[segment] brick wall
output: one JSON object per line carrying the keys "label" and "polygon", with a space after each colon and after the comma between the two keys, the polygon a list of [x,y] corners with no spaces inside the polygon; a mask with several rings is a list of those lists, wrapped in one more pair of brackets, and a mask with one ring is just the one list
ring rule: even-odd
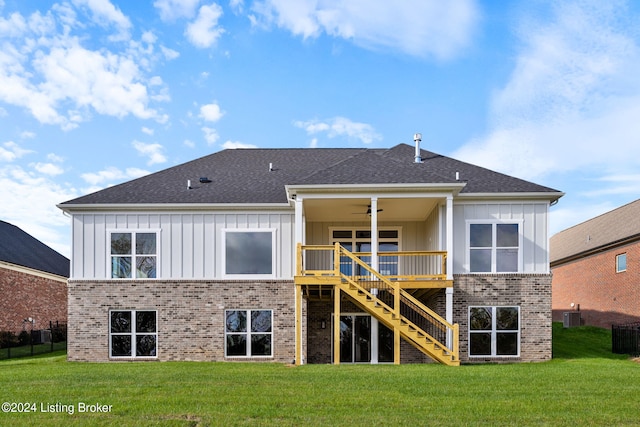
{"label": "brick wall", "polygon": [[[114,281],[99,282],[70,280],[69,289],[68,359],[72,361],[109,361],[109,333],[108,312],[114,309],[152,309],[158,312],[158,360],[190,360],[197,361],[250,360],[246,358],[224,358],[224,317],[226,309],[273,309],[273,357],[250,359],[260,361],[293,362],[295,355],[294,310],[294,284],[290,281],[248,282],[238,281]],[[306,315],[305,303],[303,304],[303,319]]]}
{"label": "brick wall", "polygon": [[67,322],[67,287],[65,282],[6,268],[0,267],[0,331],[10,331],[16,333],[26,330],[31,330],[31,326],[23,321],[30,317],[35,320],[33,329],[48,329],[50,321]]}
{"label": "brick wall", "polygon": [[[481,362],[542,361],[552,358],[551,292],[551,275],[531,274],[505,274],[503,275],[454,275],[454,322],[459,323],[460,329],[460,360],[468,363]],[[469,358],[468,351],[468,338],[469,306],[519,306],[521,323],[520,357],[478,358]]]}
{"label": "brick wall", "polygon": [[[609,328],[614,324],[640,321],[640,242],[631,244],[606,251],[558,266],[553,268],[553,320],[562,321],[564,312],[575,310],[579,305],[583,324]],[[616,255],[627,253],[627,268],[625,272],[616,273]],[[571,308],[571,302],[576,306]]]}

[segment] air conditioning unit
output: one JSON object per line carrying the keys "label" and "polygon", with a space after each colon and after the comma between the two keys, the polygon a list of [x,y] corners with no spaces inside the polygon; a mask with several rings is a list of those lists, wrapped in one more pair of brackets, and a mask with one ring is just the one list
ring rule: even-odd
{"label": "air conditioning unit", "polygon": [[570,312],[564,312],[563,315],[563,328],[577,327],[581,325],[581,315],[579,311],[572,311]]}

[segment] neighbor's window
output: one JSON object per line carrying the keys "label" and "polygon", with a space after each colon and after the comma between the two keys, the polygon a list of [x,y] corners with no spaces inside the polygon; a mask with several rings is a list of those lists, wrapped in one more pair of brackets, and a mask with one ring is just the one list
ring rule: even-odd
{"label": "neighbor's window", "polygon": [[497,272],[517,272],[519,269],[520,247],[519,224],[515,223],[469,223],[469,264],[470,272],[486,273]]}
{"label": "neighbor's window", "polygon": [[519,356],[520,338],[519,307],[484,306],[482,307],[469,307],[469,356],[484,357]]}
{"label": "neighbor's window", "polygon": [[620,254],[616,256],[616,272],[622,272],[626,271],[627,265],[627,256],[625,252],[624,254]]}
{"label": "neighbor's window", "polygon": [[230,357],[271,357],[273,354],[273,345],[272,310],[226,310],[225,315],[225,356]]}
{"label": "neighbor's window", "polygon": [[157,312],[154,310],[125,310],[119,311],[114,310],[109,312],[109,334],[110,346],[109,344],[110,357],[116,358],[157,357]]}
{"label": "neighbor's window", "polygon": [[156,278],[157,252],[157,232],[110,232],[110,252],[111,278]]}
{"label": "neighbor's window", "polygon": [[252,275],[273,276],[275,273],[275,261],[274,257],[275,247],[275,234],[274,230],[247,231],[229,230],[225,230],[225,263],[225,275]]}

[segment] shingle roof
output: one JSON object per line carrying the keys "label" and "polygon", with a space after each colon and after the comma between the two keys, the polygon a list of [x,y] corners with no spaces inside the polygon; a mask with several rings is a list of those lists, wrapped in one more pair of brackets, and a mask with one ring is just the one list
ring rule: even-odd
{"label": "shingle roof", "polygon": [[69,278],[70,260],[17,227],[4,221],[0,221],[0,260],[9,263]]}
{"label": "shingle roof", "polygon": [[[61,205],[90,204],[223,203],[287,203],[285,185],[320,185],[405,183],[456,183],[456,172],[460,172],[460,179],[468,183],[461,193],[498,193],[513,192],[558,193],[556,190],[423,150],[422,154],[423,162],[418,164],[414,163],[414,148],[404,143],[389,149],[364,149],[344,148],[322,149],[239,149],[221,151],[174,167],[62,203]],[[211,183],[199,183],[199,177],[207,177]],[[187,189],[187,180],[191,180],[192,189]],[[271,163],[274,170],[268,170]]]}
{"label": "shingle roof", "polygon": [[550,260],[552,264],[559,263],[581,255],[586,254],[624,242],[634,239],[640,239],[640,199],[562,231],[551,237],[550,242]]}

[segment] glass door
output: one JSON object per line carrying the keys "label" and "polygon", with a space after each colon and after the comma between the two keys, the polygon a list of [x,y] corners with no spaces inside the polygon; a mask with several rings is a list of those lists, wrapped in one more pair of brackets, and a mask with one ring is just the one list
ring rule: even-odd
{"label": "glass door", "polygon": [[354,314],[344,315],[340,317],[340,363],[358,363],[393,362],[393,331],[381,324],[374,318],[369,315],[364,314]]}

